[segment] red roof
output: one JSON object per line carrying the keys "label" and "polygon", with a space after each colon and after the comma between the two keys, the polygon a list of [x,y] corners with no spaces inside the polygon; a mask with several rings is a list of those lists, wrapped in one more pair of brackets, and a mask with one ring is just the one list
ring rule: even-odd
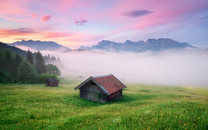
{"label": "red roof", "polygon": [[126,86],[121,82],[113,75],[111,74],[112,75],[100,76],[92,77],[93,79],[97,84],[98,85],[103,89],[106,91],[107,91],[108,95],[110,95],[124,88],[126,88]]}

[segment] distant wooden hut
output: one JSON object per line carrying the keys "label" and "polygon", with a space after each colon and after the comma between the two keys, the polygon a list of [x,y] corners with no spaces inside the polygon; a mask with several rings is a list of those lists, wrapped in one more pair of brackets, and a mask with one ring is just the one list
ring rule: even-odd
{"label": "distant wooden hut", "polygon": [[49,87],[57,87],[59,83],[59,82],[57,78],[48,78],[47,83],[46,81],[46,86]]}
{"label": "distant wooden hut", "polygon": [[75,90],[79,89],[80,91],[80,97],[87,100],[91,100],[97,102],[105,103],[106,102],[111,101],[115,99],[121,98],[122,96],[122,89],[127,87],[122,83],[122,82],[117,79],[113,74],[102,76],[90,77],[82,83],[75,88]]}

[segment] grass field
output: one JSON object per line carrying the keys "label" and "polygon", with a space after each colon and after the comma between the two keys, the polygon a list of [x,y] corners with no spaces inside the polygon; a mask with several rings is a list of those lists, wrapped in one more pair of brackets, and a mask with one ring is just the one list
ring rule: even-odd
{"label": "grass field", "polygon": [[54,88],[46,87],[43,85],[24,85],[20,84],[16,85],[6,85],[0,84],[0,129],[76,129],[80,128],[87,129],[204,129],[202,130],[208,129],[208,89],[200,89],[185,87],[150,86],[146,85],[127,84],[128,88],[123,91],[123,98],[110,103],[102,104],[84,100],[79,98],[79,91],[74,91],[74,87],[79,83],[75,83],[61,84],[60,87]]}

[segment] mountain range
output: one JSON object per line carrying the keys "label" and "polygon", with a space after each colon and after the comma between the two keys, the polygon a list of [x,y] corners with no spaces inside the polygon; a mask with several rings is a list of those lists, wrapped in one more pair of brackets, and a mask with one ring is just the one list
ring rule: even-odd
{"label": "mountain range", "polygon": [[66,52],[71,50],[70,48],[63,46],[55,42],[51,41],[38,41],[40,40],[36,41],[31,40],[25,41],[27,40],[21,40],[23,41],[18,41],[11,44],[9,45],[13,46],[17,46],[16,47],[20,46],[24,46],[35,50],[46,51],[44,50],[49,51],[53,51]]}
{"label": "mountain range", "polygon": [[79,50],[80,49],[95,50],[115,51],[120,51],[137,52],[141,52],[149,50],[150,51],[158,51],[170,49],[178,49],[193,48],[197,48],[187,43],[181,42],[176,41],[168,38],[160,38],[158,39],[149,39],[145,42],[146,41],[141,41],[135,42],[128,40],[123,43],[119,43],[111,41],[103,40],[98,43],[98,44],[91,46],[80,46]]}
{"label": "mountain range", "polygon": [[[134,42],[134,41],[127,40],[123,43],[114,42],[114,41],[103,40],[92,46],[80,46],[80,48],[73,51],[75,51],[80,50],[78,51],[87,50],[95,50],[114,51],[120,51],[135,52],[154,51],[158,51],[170,49],[178,49],[193,48],[197,48],[188,43],[183,42],[179,42],[168,38],[160,38],[158,39],[149,39],[146,41],[138,41]],[[55,42],[51,41],[39,41],[27,40],[29,41],[21,40],[23,41],[18,41],[8,45],[17,47],[21,48],[22,47],[27,47],[35,50],[46,51],[50,51],[67,52],[72,51],[72,49],[69,48],[61,45]]]}

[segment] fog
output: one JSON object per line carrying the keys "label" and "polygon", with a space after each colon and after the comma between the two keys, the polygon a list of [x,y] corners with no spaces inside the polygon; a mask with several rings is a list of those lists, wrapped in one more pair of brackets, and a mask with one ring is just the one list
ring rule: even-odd
{"label": "fog", "polygon": [[83,80],[91,76],[111,74],[115,75],[118,78],[125,83],[153,84],[156,85],[171,85],[194,86],[208,86],[208,51],[196,50],[167,50],[169,51],[155,52],[136,53],[118,52],[120,53],[112,52],[102,52],[94,51],[96,52],[82,51],[78,52],[74,51],[66,53],[50,52],[42,52],[44,55],[49,53],[60,58],[63,65],[58,67],[61,69],[62,77],[68,79],[73,79],[77,78]]}

